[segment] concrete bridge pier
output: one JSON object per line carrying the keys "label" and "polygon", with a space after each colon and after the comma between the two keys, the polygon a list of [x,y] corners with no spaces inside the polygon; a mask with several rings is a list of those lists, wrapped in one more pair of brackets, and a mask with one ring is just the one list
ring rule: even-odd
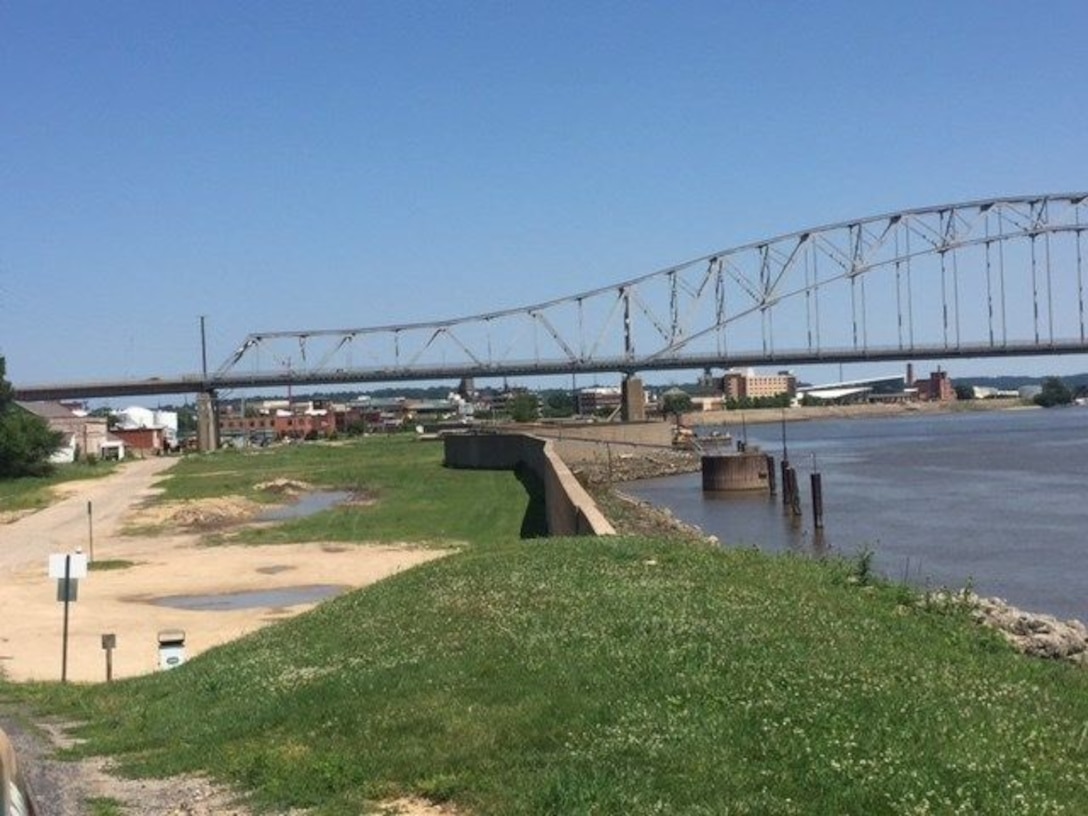
{"label": "concrete bridge pier", "polygon": [[219,446],[218,407],[215,390],[208,390],[197,394],[197,429],[198,447],[201,452],[205,452],[217,450]]}
{"label": "concrete bridge pier", "polygon": [[641,378],[628,374],[623,380],[621,388],[621,419],[626,422],[640,422],[646,420],[645,399],[645,394]]}

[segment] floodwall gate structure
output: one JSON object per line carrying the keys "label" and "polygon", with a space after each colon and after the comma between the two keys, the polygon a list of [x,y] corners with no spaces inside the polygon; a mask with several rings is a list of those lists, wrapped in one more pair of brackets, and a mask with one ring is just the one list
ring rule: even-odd
{"label": "floodwall gate structure", "polygon": [[628,281],[534,305],[441,321],[336,330],[285,331],[252,333],[211,378],[212,386],[450,379],[473,377],[638,371],[760,365],[1072,353],[1087,351],[1082,236],[1088,225],[1088,193],[993,199],[904,211],[810,229],[711,254]]}

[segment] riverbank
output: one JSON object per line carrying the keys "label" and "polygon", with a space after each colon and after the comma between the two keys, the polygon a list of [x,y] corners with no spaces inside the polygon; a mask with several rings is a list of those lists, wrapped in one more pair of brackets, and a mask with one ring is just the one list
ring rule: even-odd
{"label": "riverbank", "polygon": [[[1030,656],[1069,661],[1083,665],[1088,662],[1088,632],[1076,613],[1063,616],[1037,610],[1046,608],[1044,601],[1037,606],[1016,606],[1002,598],[978,596],[961,590],[949,593],[923,592],[928,599],[944,595],[962,600],[970,598],[965,604],[976,621],[998,631],[1017,651]],[[613,461],[611,481],[599,465],[584,468],[586,479],[598,485],[599,501],[626,516],[640,516],[640,521],[631,525],[631,529],[642,531],[657,529],[665,535],[670,528],[679,527],[706,533],[676,516],[685,505],[675,505],[671,510],[623,493],[623,484],[643,479],[699,471],[699,455],[690,455],[686,461],[680,453],[669,456],[648,456],[636,462]],[[854,406],[762,411],[756,419],[765,423],[781,422],[783,412],[787,420],[864,419],[926,416],[984,411],[1037,411],[1036,406],[1024,406],[1015,400],[967,402],[956,405],[925,404],[918,409],[900,405]],[[733,530],[733,536],[743,536],[743,518],[732,517],[727,528],[712,511],[708,518],[718,519],[707,528],[726,539],[723,529]],[[690,513],[681,513],[682,518],[701,518],[700,499],[696,485],[690,489],[697,507]],[[963,579],[942,583],[941,579],[926,578],[926,586],[957,587]],[[1078,411],[1053,414],[1053,419],[1078,420]],[[607,499],[608,486],[615,486],[620,495],[620,503]],[[802,440],[820,434],[814,428],[798,434]],[[1028,419],[1035,427],[1042,418],[1037,415]],[[1080,428],[1084,422],[1076,420],[1069,428]],[[966,462],[967,454],[960,450],[960,459]],[[728,428],[736,437],[736,425]],[[958,491],[958,485],[950,485],[949,490]],[[734,538],[733,543],[746,538]]]}
{"label": "riverbank", "polygon": [[[1076,619],[1062,620],[1052,615],[1024,610],[996,597],[982,597],[966,589],[956,591],[944,590],[917,593],[919,605],[960,609],[979,625],[996,631],[1019,653],[1031,657],[1068,662],[1088,668],[1088,629],[1082,621]],[[679,518],[667,508],[659,507],[629,495],[614,485],[598,484],[594,490],[594,497],[621,534],[659,536],[685,541],[707,543],[717,546],[721,544],[718,538]]]}
{"label": "riverbank", "polygon": [[689,427],[704,425],[724,425],[736,436],[735,430],[746,424],[758,424],[839,419],[893,417],[963,412],[1017,410],[1037,410],[1037,406],[1026,404],[1016,397],[983,400],[877,403],[869,403],[849,405],[797,406],[784,409],[773,408],[692,412],[683,415],[682,424]]}
{"label": "riverbank", "polygon": [[[1088,788],[1079,783],[1088,754],[1076,733],[1088,717],[1088,674],[1053,662],[1022,660],[956,606],[924,603],[901,587],[874,580],[849,561],[782,558],[667,533],[596,538],[519,538],[523,502],[513,517],[506,510],[526,493],[514,475],[442,469],[440,448],[400,439],[371,439],[346,446],[196,458],[173,493],[277,477],[327,484],[328,474],[351,473],[354,489],[367,489],[376,501],[266,531],[263,537],[326,540],[352,532],[357,543],[379,528],[379,513],[400,529],[428,529],[427,542],[459,550],[198,656],[174,670],[114,684],[0,686],[7,695],[85,723],[71,755],[105,754],[142,776],[204,772],[253,794],[267,812],[367,813],[408,794],[464,814],[721,812],[724,802],[732,813],[1085,812]],[[475,530],[438,526],[471,514]]]}

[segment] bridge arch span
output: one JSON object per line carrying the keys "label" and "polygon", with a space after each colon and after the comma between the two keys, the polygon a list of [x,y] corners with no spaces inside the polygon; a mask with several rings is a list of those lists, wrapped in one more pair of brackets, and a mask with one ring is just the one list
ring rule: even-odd
{"label": "bridge arch span", "polygon": [[340,329],[252,333],[214,375],[218,378],[241,378],[249,365],[255,381],[380,381],[498,375],[523,375],[897,359],[1040,354],[1088,351],[1088,321],[1085,313],[1083,232],[1088,226],[1088,193],[1063,193],[989,199],[906,210],[810,228],[722,250],[625,281],[536,304],[438,321]]}
{"label": "bridge arch span", "polygon": [[536,304],[435,321],[348,328],[255,332],[215,371],[127,383],[104,382],[17,388],[24,399],[151,393],[181,393],[219,389],[614,372],[868,361],[1088,353],[1088,319],[1085,301],[1085,231],[1088,227],[1088,192],[993,198],[886,213],[802,230],[713,252],[639,277]]}

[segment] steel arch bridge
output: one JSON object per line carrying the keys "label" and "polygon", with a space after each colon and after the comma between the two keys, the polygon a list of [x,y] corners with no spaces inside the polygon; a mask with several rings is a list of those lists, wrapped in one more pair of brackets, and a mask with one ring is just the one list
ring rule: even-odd
{"label": "steel arch bridge", "polygon": [[123,381],[99,381],[15,388],[20,399],[190,393],[228,389],[612,372],[626,375],[656,370],[1088,353],[1084,290],[1083,233],[1088,227],[1088,192],[988,199],[902,211],[814,228],[715,252],[641,277],[541,303],[454,319],[368,327],[254,332],[213,372]]}
{"label": "steel arch bridge", "polygon": [[1088,227],[1088,192],[1001,198],[908,210],[809,229],[713,253],[641,277],[537,304],[448,320],[345,329],[252,333],[210,378],[212,386],[422,380],[496,376],[645,371],[758,365],[1055,354],[1087,351],[1082,234]]}

